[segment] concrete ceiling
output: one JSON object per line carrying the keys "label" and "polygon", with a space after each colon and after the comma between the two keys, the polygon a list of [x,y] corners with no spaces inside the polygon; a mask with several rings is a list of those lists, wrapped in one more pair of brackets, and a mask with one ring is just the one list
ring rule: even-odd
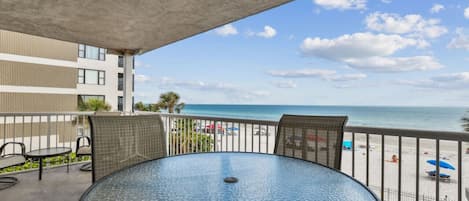
{"label": "concrete ceiling", "polygon": [[110,52],[119,53],[127,52],[133,54],[140,54],[228,23],[286,3],[292,0],[0,0],[0,29],[18,32],[45,37],[66,41],[87,44],[107,48]]}

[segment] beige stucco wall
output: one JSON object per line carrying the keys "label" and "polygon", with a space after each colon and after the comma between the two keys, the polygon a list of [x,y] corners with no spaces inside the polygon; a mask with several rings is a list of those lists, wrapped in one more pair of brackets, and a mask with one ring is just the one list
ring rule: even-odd
{"label": "beige stucco wall", "polygon": [[39,57],[53,59],[72,61],[76,61],[78,53],[78,45],[74,43],[67,42],[51,39],[29,35],[10,31],[0,30],[0,52],[3,53],[13,54],[25,56]]}
{"label": "beige stucco wall", "polygon": [[[48,123],[46,116],[41,119],[42,123],[36,122],[28,122],[22,123],[20,117],[15,124],[11,123],[7,124],[0,123],[0,139],[7,138],[24,138],[40,136],[59,135],[57,142],[61,143],[65,141],[74,141],[76,137],[76,126],[74,122],[68,121],[62,121],[63,116],[59,116],[59,122],[52,121]],[[31,116],[26,116],[25,119],[26,121],[30,120]],[[52,141],[50,145],[55,146],[56,141]],[[41,147],[46,147],[47,143],[43,143]],[[35,147],[39,148],[39,144],[36,144]],[[39,117],[35,116],[35,120]],[[25,145],[29,147],[29,144]]]}
{"label": "beige stucco wall", "polygon": [[0,92],[0,112],[57,112],[72,111],[76,111],[77,107],[77,95],[73,94],[50,94],[28,93],[18,93]]}
{"label": "beige stucco wall", "polygon": [[72,88],[76,88],[77,78],[77,69],[73,68],[62,67],[45,65],[26,63],[6,61],[0,61],[0,85],[28,86],[45,87]]}

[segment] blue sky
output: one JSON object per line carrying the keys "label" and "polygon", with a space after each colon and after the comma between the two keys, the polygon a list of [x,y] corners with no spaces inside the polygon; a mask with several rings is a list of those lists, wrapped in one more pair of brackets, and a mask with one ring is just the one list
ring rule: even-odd
{"label": "blue sky", "polygon": [[136,86],[135,93],[136,101],[157,102],[159,94],[168,91],[174,91],[180,94],[185,103],[222,104],[278,104],[301,105],[388,105],[411,106],[469,106],[469,10],[469,1],[392,0],[298,0],[287,4],[149,52],[136,58]]}

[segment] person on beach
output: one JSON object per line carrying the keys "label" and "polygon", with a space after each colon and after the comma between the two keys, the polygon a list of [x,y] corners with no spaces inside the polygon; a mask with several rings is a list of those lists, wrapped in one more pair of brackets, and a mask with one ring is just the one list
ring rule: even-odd
{"label": "person on beach", "polygon": [[392,156],[391,160],[385,160],[388,162],[396,163],[400,160],[398,158],[395,154],[393,155]]}

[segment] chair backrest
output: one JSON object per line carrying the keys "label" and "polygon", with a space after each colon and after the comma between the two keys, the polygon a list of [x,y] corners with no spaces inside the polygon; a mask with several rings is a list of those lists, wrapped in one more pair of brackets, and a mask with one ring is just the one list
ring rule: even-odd
{"label": "chair backrest", "polygon": [[297,158],[314,162],[336,169],[340,169],[341,154],[344,129],[345,124],[348,118],[345,116],[312,116],[290,115],[283,115],[279,123],[276,138],[276,142],[274,152],[275,154]]}
{"label": "chair backrest", "polygon": [[92,151],[92,167],[93,171],[92,178],[93,182],[116,171],[138,163],[159,158],[166,156],[166,145],[163,124],[160,115],[121,116],[100,116],[94,115],[89,117],[91,127]]}

